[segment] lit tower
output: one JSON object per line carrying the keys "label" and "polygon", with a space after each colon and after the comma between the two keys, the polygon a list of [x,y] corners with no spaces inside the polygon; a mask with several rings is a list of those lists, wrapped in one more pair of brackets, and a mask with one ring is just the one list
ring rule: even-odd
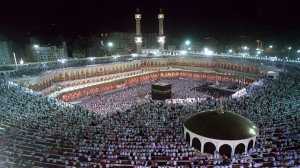
{"label": "lit tower", "polygon": [[141,18],[141,15],[139,11],[139,8],[137,8],[135,16],[136,24],[136,32],[135,41],[136,47],[136,51],[139,55],[141,52],[142,41],[141,26],[140,22]]}
{"label": "lit tower", "polygon": [[165,51],[164,50],[165,37],[163,33],[163,25],[164,15],[162,11],[162,9],[161,7],[158,15],[159,25],[159,32],[158,36],[159,50],[161,52]]}

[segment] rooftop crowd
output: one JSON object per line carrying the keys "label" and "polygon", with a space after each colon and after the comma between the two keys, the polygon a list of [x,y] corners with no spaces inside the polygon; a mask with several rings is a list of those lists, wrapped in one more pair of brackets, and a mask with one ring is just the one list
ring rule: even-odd
{"label": "rooftop crowd", "polygon": [[168,82],[173,84],[174,98],[202,97],[201,101],[186,103],[172,103],[168,104],[161,101],[153,101],[145,96],[149,94],[151,81],[143,84],[100,95],[96,95],[78,105],[71,105],[54,99],[41,96],[29,90],[7,82],[1,83],[0,90],[0,167],[18,166],[65,167],[137,167],[141,168],[148,167],[203,167],[300,167],[300,115],[299,111],[300,97],[299,73],[291,69],[283,74],[278,81],[262,79],[247,87],[247,94],[239,98],[223,97],[224,108],[247,117],[259,126],[260,130],[255,147],[250,149],[243,153],[227,158],[219,155],[217,151],[213,154],[200,154],[183,139],[183,120],[193,113],[211,109],[219,108],[218,98],[208,95],[212,92],[201,93],[192,89],[206,82],[181,79],[170,79],[158,80],[152,82]]}

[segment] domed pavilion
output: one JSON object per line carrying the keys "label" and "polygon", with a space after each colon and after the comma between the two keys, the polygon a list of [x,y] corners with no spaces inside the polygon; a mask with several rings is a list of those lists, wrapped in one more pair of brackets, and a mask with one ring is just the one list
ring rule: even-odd
{"label": "domed pavilion", "polygon": [[227,111],[223,111],[222,107],[218,110],[214,110],[199,112],[192,115],[187,118],[184,122],[184,136],[186,141],[197,150],[203,153],[209,153],[213,154],[217,150],[220,154],[224,154],[230,157],[231,155],[235,154],[242,153],[254,146],[255,141],[259,131],[258,127],[252,122],[246,118],[236,113]]}

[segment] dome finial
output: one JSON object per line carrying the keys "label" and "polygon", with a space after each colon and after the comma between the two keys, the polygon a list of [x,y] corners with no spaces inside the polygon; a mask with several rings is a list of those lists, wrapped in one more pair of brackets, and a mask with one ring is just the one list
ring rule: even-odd
{"label": "dome finial", "polygon": [[224,114],[223,108],[222,105],[222,97],[220,97],[219,101],[220,99],[220,106],[218,111],[216,112],[219,114]]}

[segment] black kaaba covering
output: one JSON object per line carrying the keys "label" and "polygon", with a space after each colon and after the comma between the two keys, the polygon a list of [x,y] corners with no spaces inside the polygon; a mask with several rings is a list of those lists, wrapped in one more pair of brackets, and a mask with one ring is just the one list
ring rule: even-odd
{"label": "black kaaba covering", "polygon": [[152,99],[155,100],[161,100],[170,99],[172,95],[172,86],[171,84],[163,83],[154,83],[156,84],[152,84],[152,90],[151,88],[152,94]]}

